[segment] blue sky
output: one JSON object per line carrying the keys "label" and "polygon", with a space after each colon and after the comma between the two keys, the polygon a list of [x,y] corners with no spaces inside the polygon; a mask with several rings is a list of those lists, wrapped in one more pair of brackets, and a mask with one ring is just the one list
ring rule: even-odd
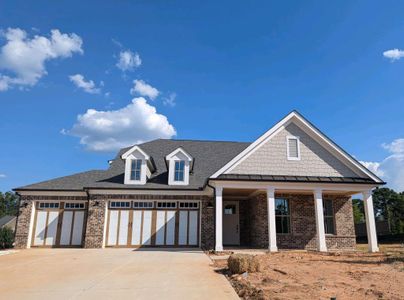
{"label": "blue sky", "polygon": [[91,169],[103,169],[120,146],[160,136],[182,139],[200,139],[252,141],[294,108],[298,110],[341,146],[389,182],[392,187],[404,190],[404,51],[404,3],[397,1],[303,1],[257,1],[253,3],[225,1],[122,1],[43,1],[28,3],[24,1],[1,1],[0,12],[2,35],[0,39],[0,134],[2,142],[0,149],[0,191],[35,182]]}

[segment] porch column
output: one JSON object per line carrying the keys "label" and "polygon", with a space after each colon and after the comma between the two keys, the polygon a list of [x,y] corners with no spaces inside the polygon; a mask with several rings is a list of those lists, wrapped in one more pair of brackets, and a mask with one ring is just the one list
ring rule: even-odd
{"label": "porch column", "polygon": [[222,218],[223,218],[223,211],[222,207],[223,205],[223,201],[222,197],[223,189],[222,187],[216,187],[215,190],[216,199],[215,200],[215,251],[223,251],[223,232],[222,228],[223,224]]}
{"label": "porch column", "polygon": [[324,218],[323,204],[322,193],[322,189],[318,189],[314,191],[315,211],[316,222],[317,240],[318,238],[317,245],[318,251],[325,252],[327,251],[326,241],[325,237]]}
{"label": "porch column", "polygon": [[379,250],[378,246],[376,229],[375,222],[373,203],[372,193],[371,189],[367,191],[363,192],[363,196],[364,206],[366,221],[367,234],[368,242],[368,248],[369,252],[378,252]]}
{"label": "porch column", "polygon": [[272,187],[268,187],[267,190],[267,203],[268,225],[268,236],[269,248],[268,248],[270,252],[274,252],[278,251],[277,247],[276,236],[276,229],[275,208],[275,189]]}

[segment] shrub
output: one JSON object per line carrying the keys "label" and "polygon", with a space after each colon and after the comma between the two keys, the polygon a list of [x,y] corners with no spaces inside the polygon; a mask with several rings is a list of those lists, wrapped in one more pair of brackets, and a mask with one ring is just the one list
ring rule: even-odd
{"label": "shrub", "polygon": [[5,249],[10,248],[13,246],[14,238],[14,233],[12,229],[5,227],[4,228],[0,228],[0,249]]}
{"label": "shrub", "polygon": [[234,274],[240,274],[245,272],[249,272],[251,273],[260,271],[260,265],[257,257],[252,255],[244,254],[232,254],[228,259],[228,267],[231,273]]}

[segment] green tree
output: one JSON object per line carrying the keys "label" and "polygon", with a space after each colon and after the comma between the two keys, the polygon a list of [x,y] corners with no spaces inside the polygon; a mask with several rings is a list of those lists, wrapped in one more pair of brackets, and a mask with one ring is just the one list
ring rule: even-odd
{"label": "green tree", "polygon": [[0,217],[4,216],[5,215],[15,215],[15,217],[18,213],[19,199],[18,195],[13,192],[8,192],[4,193],[0,192]]}
{"label": "green tree", "polygon": [[363,200],[357,199],[352,199],[353,211],[354,219],[354,223],[356,224],[363,223],[365,220],[364,213]]}
{"label": "green tree", "polygon": [[404,233],[404,193],[398,193],[391,189],[387,188],[378,188],[373,191],[373,199],[376,218],[378,216],[382,216],[388,221],[390,232],[396,234],[400,233]]}

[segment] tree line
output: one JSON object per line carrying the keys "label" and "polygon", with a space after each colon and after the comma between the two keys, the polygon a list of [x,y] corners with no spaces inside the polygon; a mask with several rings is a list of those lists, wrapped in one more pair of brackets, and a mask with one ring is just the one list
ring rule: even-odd
{"label": "tree line", "polygon": [[[373,200],[375,216],[376,220],[383,220],[387,221],[389,227],[389,231],[393,234],[400,234],[404,233],[404,192],[399,193],[391,189],[387,188],[376,188],[373,192]],[[353,199],[353,208],[354,220],[356,224],[365,222],[365,219],[363,201],[360,199]]]}

